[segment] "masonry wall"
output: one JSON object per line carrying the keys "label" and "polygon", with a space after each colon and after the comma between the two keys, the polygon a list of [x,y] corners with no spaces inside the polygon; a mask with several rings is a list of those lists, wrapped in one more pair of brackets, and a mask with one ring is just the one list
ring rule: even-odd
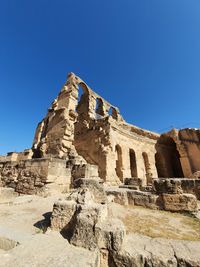
{"label": "masonry wall", "polygon": [[14,188],[16,192],[23,194],[33,194],[42,193],[45,188],[45,186],[53,184],[55,188],[58,186],[63,187],[63,190],[70,186],[71,180],[71,175],[70,171],[66,167],[66,162],[59,159],[43,158],[41,159],[28,160],[16,161],[12,161],[0,162],[0,182],[1,186],[5,186]]}
{"label": "masonry wall", "polygon": [[[65,84],[58,95],[52,103],[49,108],[46,115],[38,125],[36,130],[32,148],[19,153],[13,152],[4,157],[0,157],[0,163],[3,168],[3,172],[1,169],[1,181],[5,186],[6,182],[21,192],[30,192],[49,183],[53,183],[57,179],[62,183],[68,184],[79,175],[86,175],[88,169],[95,170],[95,174],[91,174],[91,176],[97,176],[96,171],[98,165],[98,172],[100,177],[109,184],[122,184],[125,178],[134,177],[142,178],[144,184],[151,183],[152,178],[163,177],[188,177],[192,176],[194,172],[200,171],[200,132],[196,129],[184,129],[179,131],[175,129],[167,133],[160,135],[137,127],[126,123],[120,113],[119,109],[108,102],[89,88],[87,84],[74,74],[70,73]],[[33,185],[28,188],[27,182]],[[55,158],[51,162],[49,158]],[[56,159],[64,160],[59,162]],[[21,186],[22,182],[26,185]]]}
{"label": "masonry wall", "polygon": [[[112,148],[110,152],[107,156],[107,177],[113,177],[117,178],[123,182],[124,178],[135,177],[140,177],[143,181],[144,185],[148,183],[152,177],[157,177],[157,172],[155,164],[155,156],[156,152],[155,145],[157,140],[146,137],[129,131],[124,128],[126,127],[116,127],[116,123],[115,125],[111,125],[111,129],[110,134],[111,144]],[[121,160],[121,177],[116,171],[119,159]],[[121,158],[118,154],[117,147],[120,147],[121,153]]]}

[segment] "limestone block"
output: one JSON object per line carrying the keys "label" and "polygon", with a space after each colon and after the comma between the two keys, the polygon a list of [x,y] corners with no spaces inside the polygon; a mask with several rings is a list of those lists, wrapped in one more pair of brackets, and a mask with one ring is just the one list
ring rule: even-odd
{"label": "limestone block", "polygon": [[127,190],[122,189],[118,188],[108,188],[107,190],[106,188],[106,193],[108,197],[113,196],[113,197],[112,201],[119,204],[124,205],[128,205],[128,203]]}
{"label": "limestone block", "polygon": [[145,192],[133,190],[128,190],[127,193],[128,200],[128,204],[131,205],[141,206],[153,209],[157,209],[159,208],[158,203],[158,196],[148,192]]}
{"label": "limestone block", "polygon": [[124,178],[124,184],[126,185],[141,186],[142,184],[142,179],[138,178]]}
{"label": "limestone block", "polygon": [[106,194],[103,185],[99,182],[102,180],[98,179],[95,179],[81,178],[74,181],[74,187],[76,188],[80,187],[81,188],[86,188],[92,193],[94,197],[94,201],[97,203],[102,203],[102,204],[107,202]]}
{"label": "limestone block", "polygon": [[72,201],[61,200],[54,203],[53,210],[51,218],[51,228],[57,230],[61,230],[65,229],[66,232],[70,227],[70,223],[74,214],[76,210],[76,203],[73,201]]}
{"label": "limestone block", "polygon": [[153,186],[157,194],[167,193],[172,194],[182,194],[183,192],[181,185],[181,180],[179,179],[154,179],[153,182]]}
{"label": "limestone block", "polygon": [[197,210],[197,200],[195,196],[191,194],[163,194],[162,196],[163,206],[164,210],[171,211],[183,211],[192,212]]}
{"label": "limestone block", "polygon": [[121,220],[115,219],[108,219],[102,223],[97,223],[95,227],[95,233],[97,241],[98,246],[100,249],[104,249],[113,250],[117,251],[121,249],[126,233],[124,225]]}
{"label": "limestone block", "polygon": [[95,225],[98,221],[99,211],[97,206],[87,206],[82,209],[79,212],[75,219],[75,222],[72,236],[70,240],[70,243],[74,245],[79,246],[86,248],[90,250],[93,250],[97,248],[97,242],[94,230],[95,229]]}

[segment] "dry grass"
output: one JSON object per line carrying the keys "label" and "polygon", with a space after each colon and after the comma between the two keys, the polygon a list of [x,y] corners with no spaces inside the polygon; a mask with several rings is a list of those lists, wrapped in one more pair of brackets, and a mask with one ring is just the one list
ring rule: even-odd
{"label": "dry grass", "polygon": [[186,214],[174,213],[163,211],[153,210],[147,209],[140,207],[125,207],[114,204],[111,208],[110,211],[112,215],[117,217],[121,219],[124,223],[126,227],[127,233],[139,233],[147,236],[154,237],[160,237],[172,239],[187,240],[191,240],[196,241],[200,240],[200,220]]}

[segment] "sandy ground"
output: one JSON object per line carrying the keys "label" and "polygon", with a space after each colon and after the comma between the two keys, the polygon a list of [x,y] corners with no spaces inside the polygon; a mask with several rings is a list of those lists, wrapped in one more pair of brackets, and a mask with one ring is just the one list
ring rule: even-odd
{"label": "sandy ground", "polygon": [[3,267],[39,267],[44,266],[53,267],[61,266],[74,267],[93,266],[96,259],[96,254],[84,249],[75,247],[69,244],[67,240],[62,237],[60,233],[48,230],[46,234],[43,234],[43,230],[46,230],[44,219],[45,215],[47,218],[52,210],[53,204],[58,198],[58,196],[44,198],[37,196],[21,196],[14,198],[0,199],[0,247],[1,249],[4,244],[1,239],[6,239],[18,242],[19,245],[10,250],[6,250],[0,249],[0,266]]}
{"label": "sandy ground", "polygon": [[126,229],[128,233],[136,233],[144,235],[151,237],[160,237],[174,239],[183,240],[200,241],[200,220],[191,215],[186,214],[175,213],[163,211],[155,210],[148,209],[136,206],[133,207],[129,206],[125,207],[118,204],[113,204],[109,206],[110,217],[111,215],[120,219],[125,223]]}
{"label": "sandy ground", "polygon": [[[0,199],[0,267],[11,267],[15,266],[20,267],[66,267],[79,267],[95,266],[98,257],[96,253],[70,245],[66,239],[64,239],[60,233],[47,229],[47,224],[45,218],[49,219],[53,206],[54,202],[65,195],[57,195],[45,198],[37,196],[10,196]],[[140,234],[152,237],[160,237],[183,240],[200,240],[200,221],[191,216],[175,213],[147,209],[139,207],[125,207],[111,202],[109,205],[109,214],[120,219],[124,222],[128,234]],[[6,244],[8,249],[5,250]],[[16,241],[18,244],[16,247]],[[47,230],[45,234],[43,233]]]}

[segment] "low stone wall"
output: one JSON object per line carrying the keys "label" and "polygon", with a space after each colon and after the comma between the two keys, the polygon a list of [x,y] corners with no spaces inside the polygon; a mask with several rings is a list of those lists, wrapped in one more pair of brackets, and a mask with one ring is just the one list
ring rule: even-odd
{"label": "low stone wall", "polygon": [[162,205],[160,204],[160,200],[159,195],[153,194],[149,192],[144,192],[137,190],[128,189],[122,188],[113,188],[115,187],[106,189],[106,193],[108,197],[109,201],[112,201],[122,205],[132,205],[141,206],[147,208],[156,209],[160,209]]}
{"label": "low stone wall", "polygon": [[200,179],[182,178],[160,178],[158,179],[153,179],[153,185],[154,191],[158,194],[168,193],[169,194],[178,194],[185,193],[194,194],[200,201]]}
{"label": "low stone wall", "polygon": [[177,212],[195,212],[197,209],[197,200],[195,196],[196,195],[191,194],[181,193],[163,193],[157,194],[149,192],[144,192],[139,190],[135,190],[122,188],[109,188],[105,190],[109,201],[117,203],[122,205],[141,206],[146,208],[163,210]]}
{"label": "low stone wall", "polygon": [[37,194],[43,191],[46,185],[53,184],[59,186],[69,187],[71,182],[71,175],[70,171],[66,167],[66,161],[58,159],[52,158],[44,158],[40,159],[36,159],[17,161],[12,161],[0,162],[0,185],[4,187],[9,187],[14,188],[16,192],[23,194]]}

